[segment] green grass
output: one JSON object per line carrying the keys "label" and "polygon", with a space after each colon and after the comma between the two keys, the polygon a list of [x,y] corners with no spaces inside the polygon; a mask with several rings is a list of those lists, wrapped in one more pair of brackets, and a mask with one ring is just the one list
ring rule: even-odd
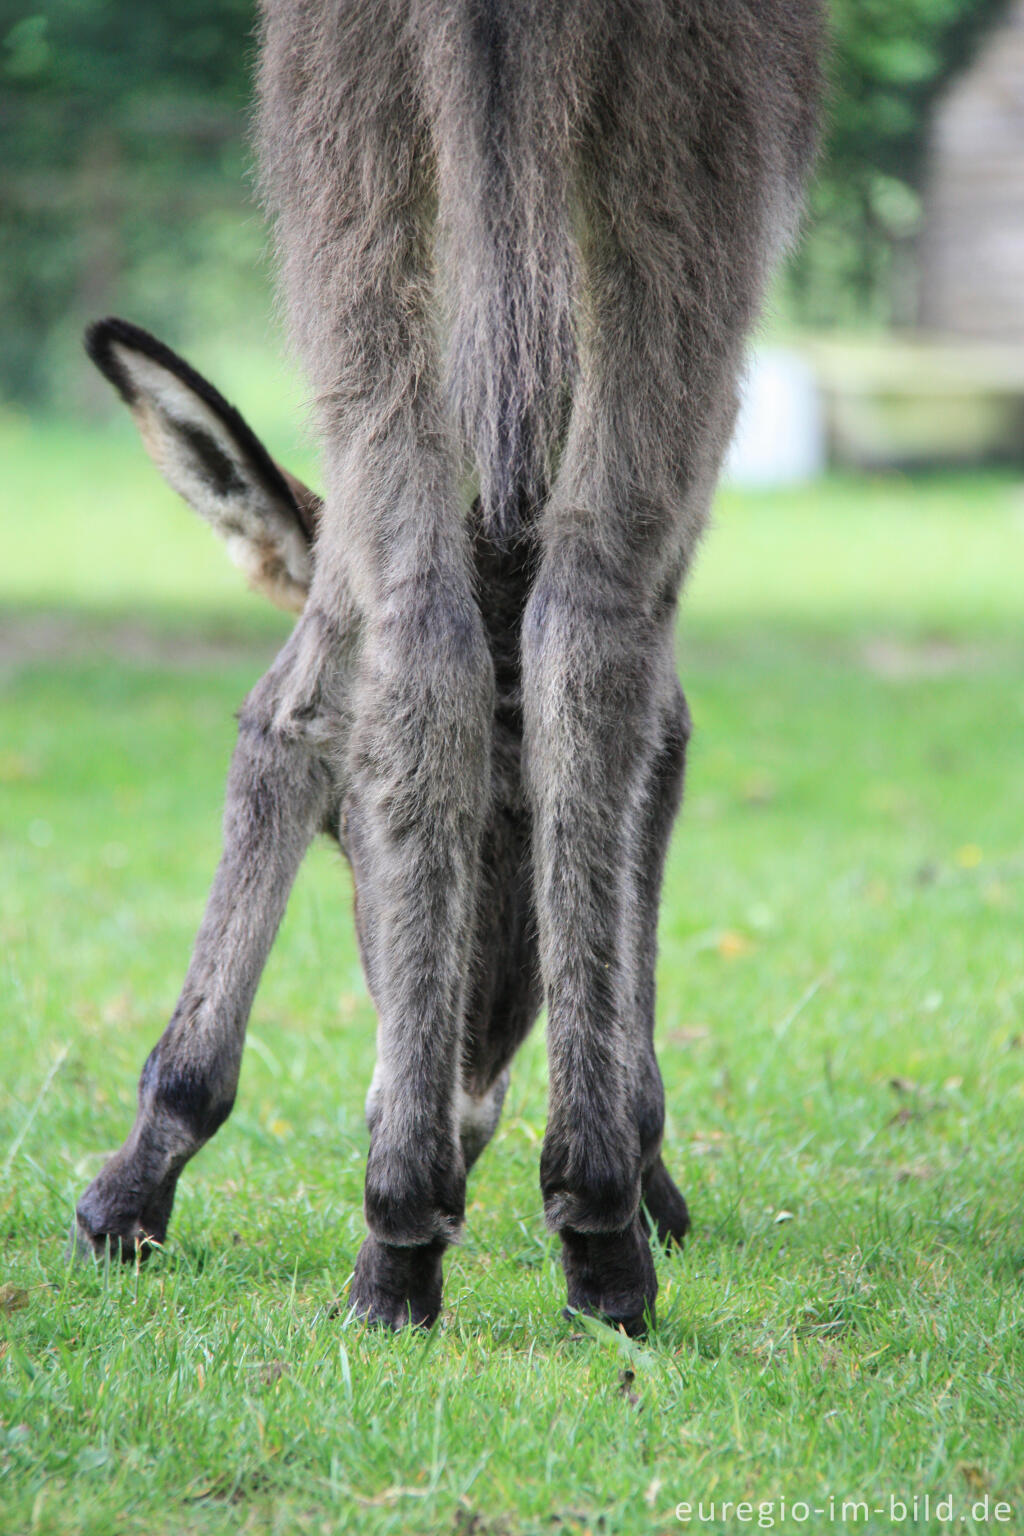
{"label": "green grass", "polygon": [[[174,1002],[214,863],[233,711],[288,627],[244,591],[207,533],[160,487],[128,434],[9,422],[0,426],[6,493],[0,521],[0,1253],[0,1533],[435,1532],[470,1535],[756,1529],[758,1503],[952,1496],[958,1530],[1024,1529],[1024,1137],[1024,788],[1024,492],[1007,479],[844,482],[790,496],[726,496],[684,610],[679,659],[696,721],[687,799],[666,877],[658,1024],[669,1105],[668,1155],[697,1217],[685,1257],[660,1260],[659,1332],[645,1344],[564,1323],[557,1253],[542,1224],[536,1167],[546,1110],[541,1032],[518,1061],[501,1130],[471,1182],[465,1240],[449,1259],[443,1320],[430,1337],[375,1338],[336,1312],[361,1234],[362,1098],[372,1066],[374,1022],[353,943],[348,872],[324,845],[307,860],[257,1001],[236,1113],[185,1175],[167,1250],[142,1271],[65,1270],[61,1248],[76,1195],[129,1128],[137,1070]],[[774,1507],[775,1530],[940,1530],[940,1521],[794,1519]],[[753,1519],[675,1520],[677,1502],[754,1501]]]}

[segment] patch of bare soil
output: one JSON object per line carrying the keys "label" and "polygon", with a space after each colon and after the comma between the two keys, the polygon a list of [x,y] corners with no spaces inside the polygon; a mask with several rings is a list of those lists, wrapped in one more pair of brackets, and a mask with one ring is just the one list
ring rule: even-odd
{"label": "patch of bare soil", "polygon": [[10,675],[32,665],[109,658],[122,665],[187,670],[249,662],[268,663],[283,640],[271,632],[220,623],[203,625],[198,620],[195,629],[148,623],[142,618],[113,619],[47,612],[30,614],[0,614],[0,674]]}
{"label": "patch of bare soil", "polygon": [[997,646],[955,641],[939,637],[916,640],[894,637],[876,636],[865,641],[861,648],[861,658],[867,669],[887,680],[897,682],[943,677],[985,670],[999,660]]}

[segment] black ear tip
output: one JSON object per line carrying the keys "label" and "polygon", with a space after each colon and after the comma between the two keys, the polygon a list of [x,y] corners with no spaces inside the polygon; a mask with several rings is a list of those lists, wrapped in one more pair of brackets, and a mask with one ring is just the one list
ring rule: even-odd
{"label": "black ear tip", "polygon": [[103,370],[113,336],[113,330],[116,323],[111,317],[91,322],[85,329],[83,339],[85,350],[90,359]]}
{"label": "black ear tip", "polygon": [[187,365],[146,330],[126,320],[116,317],[107,317],[87,325],[84,335],[85,350],[92,361],[117,390],[129,407],[137,399],[137,390],[117,354],[116,345],[130,352],[140,353],[182,377],[188,372]]}
{"label": "black ear tip", "polygon": [[[88,324],[84,334],[85,349],[92,362],[116,389],[130,409],[149,395],[150,385],[145,376],[134,377],[129,354],[143,358],[171,376],[210,411],[234,440],[237,449],[273,495],[292,511],[306,535],[311,538],[294,493],[262,444],[239,414],[211,384],[181,357],[143,328],[118,317],[107,317]],[[160,414],[168,416],[167,407],[157,400],[156,405]]]}
{"label": "black ear tip", "polygon": [[83,337],[85,349],[89,356],[93,357],[95,353],[103,343],[104,337],[112,321],[108,318],[102,320],[92,321],[86,326]]}
{"label": "black ear tip", "polygon": [[114,386],[129,406],[134,402],[136,392],[129,377],[117,357],[113,344],[120,342],[130,347],[145,350],[145,341],[149,339],[146,334],[126,321],[113,317],[108,317],[88,324],[84,334],[84,344],[87,355],[95,365]]}

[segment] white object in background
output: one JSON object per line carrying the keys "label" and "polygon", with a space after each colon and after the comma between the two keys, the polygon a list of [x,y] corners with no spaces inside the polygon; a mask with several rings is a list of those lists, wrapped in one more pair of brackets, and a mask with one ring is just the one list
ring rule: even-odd
{"label": "white object in background", "polygon": [[822,404],[813,369],[795,352],[782,349],[770,349],[751,354],[741,389],[741,407],[724,471],[728,483],[749,488],[766,488],[804,483],[820,476],[826,467],[826,440]]}

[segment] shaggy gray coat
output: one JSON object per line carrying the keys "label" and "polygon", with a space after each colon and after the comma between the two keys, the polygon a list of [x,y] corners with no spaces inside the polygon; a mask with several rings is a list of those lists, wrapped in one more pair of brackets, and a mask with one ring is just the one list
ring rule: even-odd
{"label": "shaggy gray coat", "polygon": [[[815,137],[820,0],[267,0],[264,4],[258,142],[292,333],[314,388],[327,477],[304,611],[290,642],[246,704],[229,783],[223,858],[179,1006],[143,1074],[135,1129],[78,1206],[79,1239],[93,1249],[163,1238],[180,1169],[231,1110],[250,1001],[301,857],[317,829],[337,834],[353,862],[363,963],[379,1017],[379,1060],[368,1101],[367,1238],[357,1260],[350,1300],[358,1313],[391,1326],[434,1320],[441,1304],[441,1256],[463,1222],[466,1169],[495,1128],[510,1059],[544,998],[548,1014],[550,1109],[540,1169],[546,1219],[561,1238],[570,1304],[639,1331],[652,1316],[656,1289],[644,1205],[663,1239],[683,1237],[687,1208],[660,1160],[664,1098],[653,1045],[655,935],[663,856],[680,794],[688,721],[672,655],[677,594],[701,532],[734,415],[742,347],[775,259],[791,233]],[[266,468],[210,399],[205,433],[249,496],[273,503]],[[180,458],[214,485],[218,460],[179,432]],[[267,459],[283,490],[301,524],[302,498]],[[121,356],[123,393],[146,398]]]}

